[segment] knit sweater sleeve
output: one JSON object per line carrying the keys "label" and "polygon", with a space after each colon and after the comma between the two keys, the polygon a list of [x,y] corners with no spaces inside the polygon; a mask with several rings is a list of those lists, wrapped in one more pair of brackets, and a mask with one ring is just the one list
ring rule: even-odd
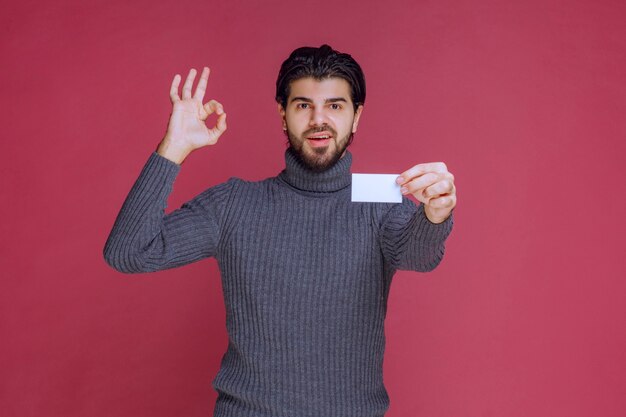
{"label": "knit sweater sleeve", "polygon": [[220,206],[228,195],[229,182],[208,189],[169,214],[164,213],[174,181],[180,170],[180,166],[153,151],[124,202],[106,242],[103,253],[105,261],[113,268],[121,272],[130,273],[149,272],[173,268],[215,255],[220,235]]}
{"label": "knit sweater sleeve", "polygon": [[453,217],[454,209],[444,222],[437,224],[431,222],[425,215],[423,204],[418,205],[405,197],[402,204],[394,204],[384,217],[382,223],[381,243],[384,256],[392,268],[400,270],[410,270],[422,272],[428,272],[434,270],[439,264],[443,258],[445,250],[445,242],[452,230],[454,221]]}

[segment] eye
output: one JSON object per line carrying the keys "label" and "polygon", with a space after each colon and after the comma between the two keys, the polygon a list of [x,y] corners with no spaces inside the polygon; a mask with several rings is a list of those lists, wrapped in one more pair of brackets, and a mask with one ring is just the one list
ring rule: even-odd
{"label": "eye", "polygon": [[304,109],[308,108],[309,104],[307,103],[298,103],[296,107],[299,109]]}
{"label": "eye", "polygon": [[341,105],[336,103],[333,103],[330,105],[331,109],[335,110],[339,110],[341,109]]}

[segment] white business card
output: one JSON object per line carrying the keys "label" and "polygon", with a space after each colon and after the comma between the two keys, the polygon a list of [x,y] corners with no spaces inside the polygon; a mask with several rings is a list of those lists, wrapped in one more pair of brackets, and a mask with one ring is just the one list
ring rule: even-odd
{"label": "white business card", "polygon": [[352,173],[352,202],[377,202],[398,203],[402,203],[402,195],[400,191],[400,186],[395,182],[399,174],[360,174]]}

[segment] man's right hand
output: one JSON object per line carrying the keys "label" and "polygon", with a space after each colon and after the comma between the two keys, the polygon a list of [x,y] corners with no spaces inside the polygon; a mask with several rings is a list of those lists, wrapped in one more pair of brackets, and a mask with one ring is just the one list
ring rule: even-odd
{"label": "man's right hand", "polygon": [[[198,148],[216,143],[221,135],[226,129],[226,115],[221,104],[215,100],[211,100],[205,104],[202,104],[210,71],[209,67],[204,67],[198,84],[195,93],[191,95],[193,82],[197,71],[192,68],[189,73],[182,90],[182,101],[177,92],[182,77],[177,73],[173,80],[170,91],[170,97],[173,107],[166,134],[156,150],[158,154],[178,164],[182,163],[189,153]],[[205,121],[214,111],[218,116],[216,124],[212,129],[207,128]]]}

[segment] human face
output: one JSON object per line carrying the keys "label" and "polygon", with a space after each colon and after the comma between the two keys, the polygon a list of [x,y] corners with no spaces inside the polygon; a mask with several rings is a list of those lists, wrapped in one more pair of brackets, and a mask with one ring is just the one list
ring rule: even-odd
{"label": "human face", "polygon": [[290,94],[284,109],[280,103],[278,108],[282,118],[283,128],[286,132],[291,146],[305,164],[311,169],[318,172],[324,171],[333,165],[344,155],[352,134],[356,132],[358,123],[363,106],[359,106],[355,113],[350,93],[350,86],[346,80],[336,77],[324,79],[320,81],[308,77],[295,80],[290,85]]}

